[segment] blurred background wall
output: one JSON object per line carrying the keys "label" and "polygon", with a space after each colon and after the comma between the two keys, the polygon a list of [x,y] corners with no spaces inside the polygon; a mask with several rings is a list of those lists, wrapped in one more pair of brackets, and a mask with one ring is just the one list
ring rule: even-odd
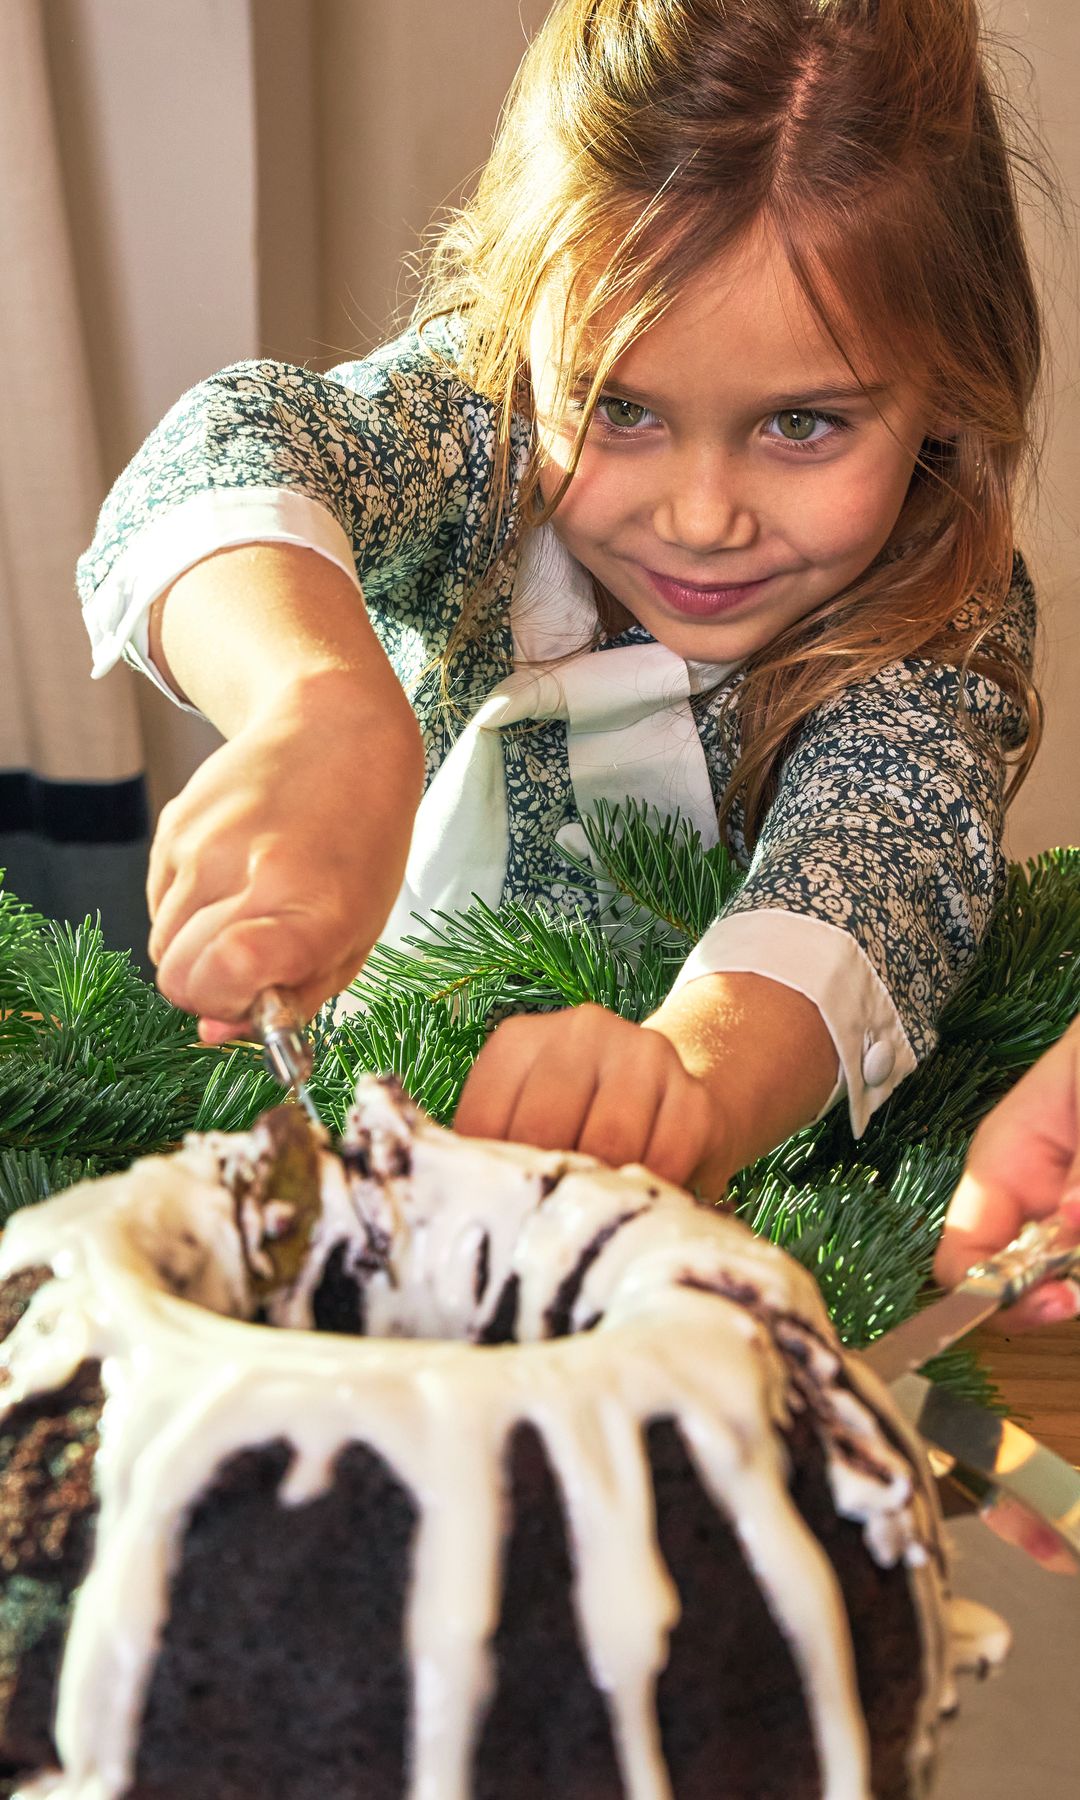
{"label": "blurred background wall", "polygon": [[[109,482],[174,398],[201,375],[235,358],[264,352],[323,367],[380,341],[409,299],[406,267],[434,213],[458,195],[484,159],[510,76],[548,0],[13,0],[41,12],[104,485]],[[1037,253],[1046,266],[1053,330],[1054,402],[1039,506],[1023,531],[1044,604],[1043,676],[1048,731],[1038,764],[1013,810],[1010,848],[1018,856],[1080,837],[1080,333],[1072,236],[1045,232],[1034,218]],[[1080,124],[1074,102],[1080,59],[1080,11],[1075,0],[987,0],[987,18],[1017,47],[1008,63],[1026,115],[1040,125],[1073,201],[1080,195]],[[153,804],[175,792],[214,737],[139,682],[137,698]]]}

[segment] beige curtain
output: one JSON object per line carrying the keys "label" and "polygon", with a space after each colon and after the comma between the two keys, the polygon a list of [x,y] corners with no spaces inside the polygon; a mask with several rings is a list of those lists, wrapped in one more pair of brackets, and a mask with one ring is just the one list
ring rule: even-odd
{"label": "beige curtain", "polygon": [[[0,283],[5,410],[0,417],[0,649],[10,673],[0,717],[0,767],[58,782],[119,783],[137,776],[141,758],[134,714],[122,673],[94,686],[71,594],[71,573],[106,485],[180,391],[213,368],[244,355],[267,353],[322,366],[380,340],[409,289],[401,271],[431,217],[482,164],[509,79],[549,0],[0,0]],[[1080,680],[1076,282],[1051,281],[1057,400],[1038,525],[1022,534],[1038,574],[1045,621],[1046,746],[1012,816],[1013,854],[1080,837],[1080,716],[1073,700]],[[1080,142],[1071,87],[1080,51],[1080,10],[1073,0],[986,0],[987,16],[1032,57],[1033,87],[1024,109],[1037,110],[1069,191],[1080,195]],[[140,682],[134,683],[155,800],[176,792],[214,738]],[[19,835],[23,871],[38,853],[56,871],[94,856]],[[89,902],[107,909],[122,855],[102,853]],[[94,426],[106,461],[99,478]],[[63,166],[66,223],[54,133]],[[72,243],[80,297],[72,290]],[[57,898],[50,910],[80,910]],[[14,847],[0,839],[14,872]]]}
{"label": "beige curtain", "polygon": [[0,858],[11,890],[47,913],[77,920],[99,909],[110,941],[143,951],[146,927],[142,894],[147,836],[140,735],[126,669],[98,684],[90,681],[87,642],[73,595],[74,561],[90,537],[103,489],[62,186],[45,50],[41,0],[3,0],[0,10],[0,498],[0,655],[4,675],[0,725]]}

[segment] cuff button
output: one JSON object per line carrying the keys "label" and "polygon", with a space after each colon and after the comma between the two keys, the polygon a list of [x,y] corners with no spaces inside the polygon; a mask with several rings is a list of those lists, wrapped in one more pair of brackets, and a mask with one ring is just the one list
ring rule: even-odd
{"label": "cuff button", "polygon": [[862,1061],[862,1073],[865,1084],[872,1088],[880,1086],[887,1081],[894,1071],[895,1057],[891,1047],[885,1040],[869,1043],[864,1053]]}

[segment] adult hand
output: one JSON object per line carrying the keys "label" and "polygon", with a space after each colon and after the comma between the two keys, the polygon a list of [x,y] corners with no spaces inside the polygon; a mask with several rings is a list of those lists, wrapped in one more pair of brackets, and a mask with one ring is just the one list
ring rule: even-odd
{"label": "adult hand", "polygon": [[453,1124],[463,1135],[515,1141],[556,1150],[579,1150],[616,1167],[635,1162],[677,1185],[698,1184],[711,1198],[720,1195],[732,1171],[725,1156],[726,1128],[703,1081],[688,1072],[674,1047],[662,1034],[631,1022],[597,1005],[586,1004],[551,1014],[515,1015],[499,1024],[483,1048],[466,1082]]}
{"label": "adult hand", "polygon": [[[955,1285],[970,1266],[1011,1242],[1026,1221],[1061,1212],[1075,1227],[1080,1241],[1080,1019],[1015,1086],[981,1124],[972,1141],[964,1171],[948,1211],[934,1267],[935,1279],[945,1287]],[[999,1315],[996,1323],[1009,1331],[1069,1319],[1080,1313],[1080,1285],[1072,1281],[1048,1282],[1015,1307]]]}

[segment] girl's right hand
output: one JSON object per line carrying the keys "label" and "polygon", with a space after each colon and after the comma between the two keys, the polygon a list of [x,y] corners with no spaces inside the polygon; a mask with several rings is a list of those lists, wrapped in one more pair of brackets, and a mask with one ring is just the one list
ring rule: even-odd
{"label": "girl's right hand", "polygon": [[147,890],[152,927],[149,947],[161,991],[177,1005],[200,1016],[200,1037],[218,1043],[245,1032],[254,997],[268,985],[291,988],[306,1018],[354,977],[378,937],[400,887],[423,779],[423,752],[409,704],[376,707],[365,687],[345,671],[325,671],[290,686],[201,765],[180,794],[163,809],[151,852]]}

